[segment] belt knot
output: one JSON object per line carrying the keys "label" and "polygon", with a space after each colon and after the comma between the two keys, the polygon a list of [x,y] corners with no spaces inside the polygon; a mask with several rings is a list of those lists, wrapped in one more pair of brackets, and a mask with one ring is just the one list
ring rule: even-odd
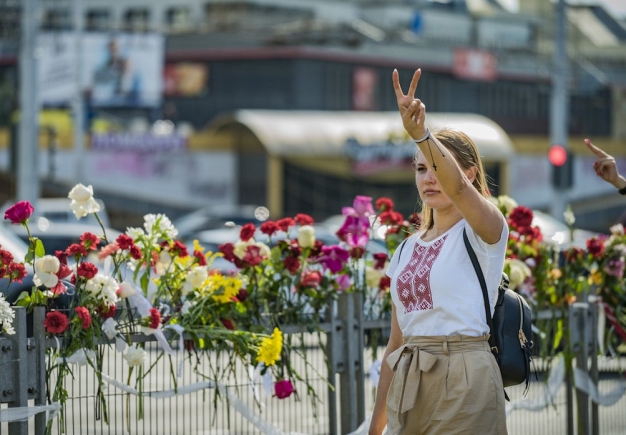
{"label": "belt knot", "polygon": [[437,360],[437,357],[421,349],[417,346],[412,344],[404,344],[388,356],[387,362],[395,373],[403,377],[402,386],[402,397],[399,411],[403,414],[414,407],[421,377],[421,372],[428,372],[433,366]]}

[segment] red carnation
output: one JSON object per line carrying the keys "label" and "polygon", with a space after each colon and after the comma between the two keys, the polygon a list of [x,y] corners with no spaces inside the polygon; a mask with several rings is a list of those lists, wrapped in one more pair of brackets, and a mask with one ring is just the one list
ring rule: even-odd
{"label": "red carnation", "polygon": [[377,210],[381,211],[385,211],[392,210],[394,206],[394,205],[393,201],[389,198],[385,197],[380,197],[382,198],[377,199],[375,203],[375,206]]}
{"label": "red carnation", "polygon": [[5,220],[10,220],[12,224],[20,224],[25,223],[32,214],[34,210],[30,202],[26,201],[20,201],[7,209],[4,216]]}
{"label": "red carnation", "polygon": [[136,260],[138,260],[142,258],[142,253],[139,247],[135,245],[131,246],[129,251],[132,258]]}
{"label": "red carnation", "polygon": [[300,261],[297,257],[291,256],[286,256],[283,262],[285,269],[286,269],[292,274],[294,274],[300,267],[301,262]]}
{"label": "red carnation", "polygon": [[243,261],[247,263],[251,266],[255,266],[261,263],[263,259],[260,253],[260,247],[252,245],[246,248],[246,251],[244,256]]}
{"label": "red carnation", "polygon": [[508,219],[509,223],[512,227],[516,229],[526,227],[530,227],[532,223],[533,217],[532,210],[526,207],[522,206],[518,206],[512,210],[510,214]]}
{"label": "red carnation", "polygon": [[133,245],[134,247],[134,242],[132,238],[126,234],[122,234],[117,237],[116,241],[120,249],[125,250],[129,250]]}
{"label": "red carnation", "polygon": [[159,326],[161,322],[161,317],[160,313],[157,308],[151,308],[149,311],[150,320],[149,323],[149,328],[153,329],[157,329]]}
{"label": "red carnation", "polygon": [[71,268],[66,264],[61,263],[60,266],[59,270],[56,274],[59,279],[63,279],[68,277],[72,272]]}
{"label": "red carnation", "polygon": [[272,221],[267,221],[262,223],[260,227],[260,231],[264,234],[271,236],[275,234],[279,229],[279,228],[276,222]]}
{"label": "red carnation", "polygon": [[100,243],[100,239],[94,234],[89,232],[85,232],[84,234],[80,236],[80,240],[85,249],[87,250],[91,249],[92,250],[97,250],[97,245]]}
{"label": "red carnation", "polygon": [[113,317],[116,315],[117,307],[116,305],[106,306],[108,305],[102,305],[98,307],[97,312],[100,317],[106,319]]}
{"label": "red carnation", "polygon": [[599,239],[595,237],[587,240],[586,244],[589,252],[593,257],[597,258],[601,256],[604,252],[605,248],[603,242]]}
{"label": "red carnation", "polygon": [[176,240],[171,248],[171,251],[179,256],[179,257],[184,258],[188,256],[189,256],[188,250],[186,246],[180,241]]}
{"label": "red carnation", "polygon": [[22,283],[23,278],[25,278],[27,274],[25,267],[22,263],[14,263],[9,264],[8,269],[11,281]]}
{"label": "red carnation", "polygon": [[289,217],[288,217],[281,219],[276,222],[281,231],[287,232],[289,228],[295,225],[295,220]]}
{"label": "red carnation", "polygon": [[244,302],[248,297],[249,296],[247,290],[242,288],[243,289],[240,289],[238,293],[237,298],[240,302]]}
{"label": "red carnation", "polygon": [[373,253],[374,263],[374,269],[378,270],[383,269],[388,258],[388,255],[385,253],[375,253],[374,255]]}
{"label": "red carnation", "polygon": [[87,256],[87,252],[85,248],[82,245],[74,243],[75,244],[72,244],[67,248],[66,253],[69,256]]}
{"label": "red carnation", "polygon": [[382,276],[379,282],[379,288],[381,291],[385,290],[389,288],[391,284],[391,279],[387,276]]}
{"label": "red carnation", "polygon": [[10,264],[13,260],[13,255],[8,251],[0,249],[0,260],[1,264],[5,265],[5,266]]}
{"label": "red carnation", "polygon": [[75,311],[78,317],[82,322],[82,327],[83,329],[87,329],[91,326],[92,320],[91,316],[87,308],[80,306],[75,307]]}
{"label": "red carnation", "polygon": [[232,330],[236,329],[235,328],[231,320],[229,319],[221,319],[221,321],[223,325],[226,329]]}
{"label": "red carnation", "polygon": [[235,258],[234,251],[234,244],[232,243],[227,243],[219,245],[218,246],[219,251],[223,254],[225,259],[231,262],[234,262]]}
{"label": "red carnation", "polygon": [[202,266],[206,266],[207,265],[207,261],[205,256],[204,253],[198,250],[194,250],[193,255],[197,260],[198,265]]}
{"label": "red carnation", "polygon": [[67,258],[68,256],[66,252],[64,251],[59,250],[55,250],[55,252],[54,254],[62,265],[67,265]]}
{"label": "red carnation", "polygon": [[312,217],[306,214],[300,213],[296,215],[294,219],[297,224],[302,225],[312,225],[314,221]]}
{"label": "red carnation", "polygon": [[58,311],[52,311],[47,313],[43,324],[47,331],[52,334],[60,334],[64,332],[67,328],[69,324],[69,320],[66,315]]}
{"label": "red carnation", "polygon": [[78,266],[77,271],[77,275],[83,277],[87,279],[91,279],[96,276],[98,272],[98,268],[93,264],[88,262],[83,262]]}
{"label": "red carnation", "polygon": [[246,223],[248,224],[243,225],[240,231],[240,239],[245,242],[249,240],[254,236],[256,229],[255,225],[251,223]]}

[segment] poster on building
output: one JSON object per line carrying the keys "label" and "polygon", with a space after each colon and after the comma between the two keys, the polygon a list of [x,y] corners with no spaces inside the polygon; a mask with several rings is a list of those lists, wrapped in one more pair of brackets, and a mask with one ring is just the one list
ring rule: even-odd
{"label": "poster on building", "polygon": [[206,94],[209,75],[208,66],[202,63],[190,62],[180,62],[182,63],[167,64],[164,69],[164,95],[174,97],[194,97]]}
{"label": "poster on building", "polygon": [[372,111],[377,109],[377,99],[376,90],[379,78],[376,69],[365,67],[357,67],[353,70],[352,103],[352,109],[360,111]]}
{"label": "poster on building", "polygon": [[87,98],[89,103],[96,107],[155,107],[161,103],[163,90],[164,39],[161,34],[99,33],[91,32],[82,34],[79,42],[71,32],[41,33],[38,40],[39,50],[39,94],[43,105],[58,105],[67,104],[75,97],[77,90],[77,75],[80,74],[80,90]]}

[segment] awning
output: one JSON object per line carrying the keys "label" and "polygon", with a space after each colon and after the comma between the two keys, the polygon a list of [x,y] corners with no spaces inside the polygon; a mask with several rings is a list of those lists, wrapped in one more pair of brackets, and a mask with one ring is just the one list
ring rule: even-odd
{"label": "awning", "polygon": [[[414,147],[402,125],[400,117],[396,111],[384,112],[320,111],[239,110],[230,114],[221,116],[209,125],[209,130],[226,134],[230,131],[241,131],[242,127],[248,128],[265,148],[268,154],[281,157],[320,156],[346,156],[348,144],[357,142],[362,147]],[[428,113],[427,123],[433,132],[444,127],[463,131],[475,142],[483,158],[488,161],[507,161],[515,152],[511,140],[502,128],[490,119],[481,115],[462,113]]]}

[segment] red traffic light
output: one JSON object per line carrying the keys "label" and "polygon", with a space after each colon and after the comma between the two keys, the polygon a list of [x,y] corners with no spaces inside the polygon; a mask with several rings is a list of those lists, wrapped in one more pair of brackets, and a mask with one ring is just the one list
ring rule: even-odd
{"label": "red traffic light", "polygon": [[564,165],[567,161],[568,155],[567,150],[561,145],[556,144],[551,146],[548,152],[548,158],[551,164],[555,166],[560,167]]}

